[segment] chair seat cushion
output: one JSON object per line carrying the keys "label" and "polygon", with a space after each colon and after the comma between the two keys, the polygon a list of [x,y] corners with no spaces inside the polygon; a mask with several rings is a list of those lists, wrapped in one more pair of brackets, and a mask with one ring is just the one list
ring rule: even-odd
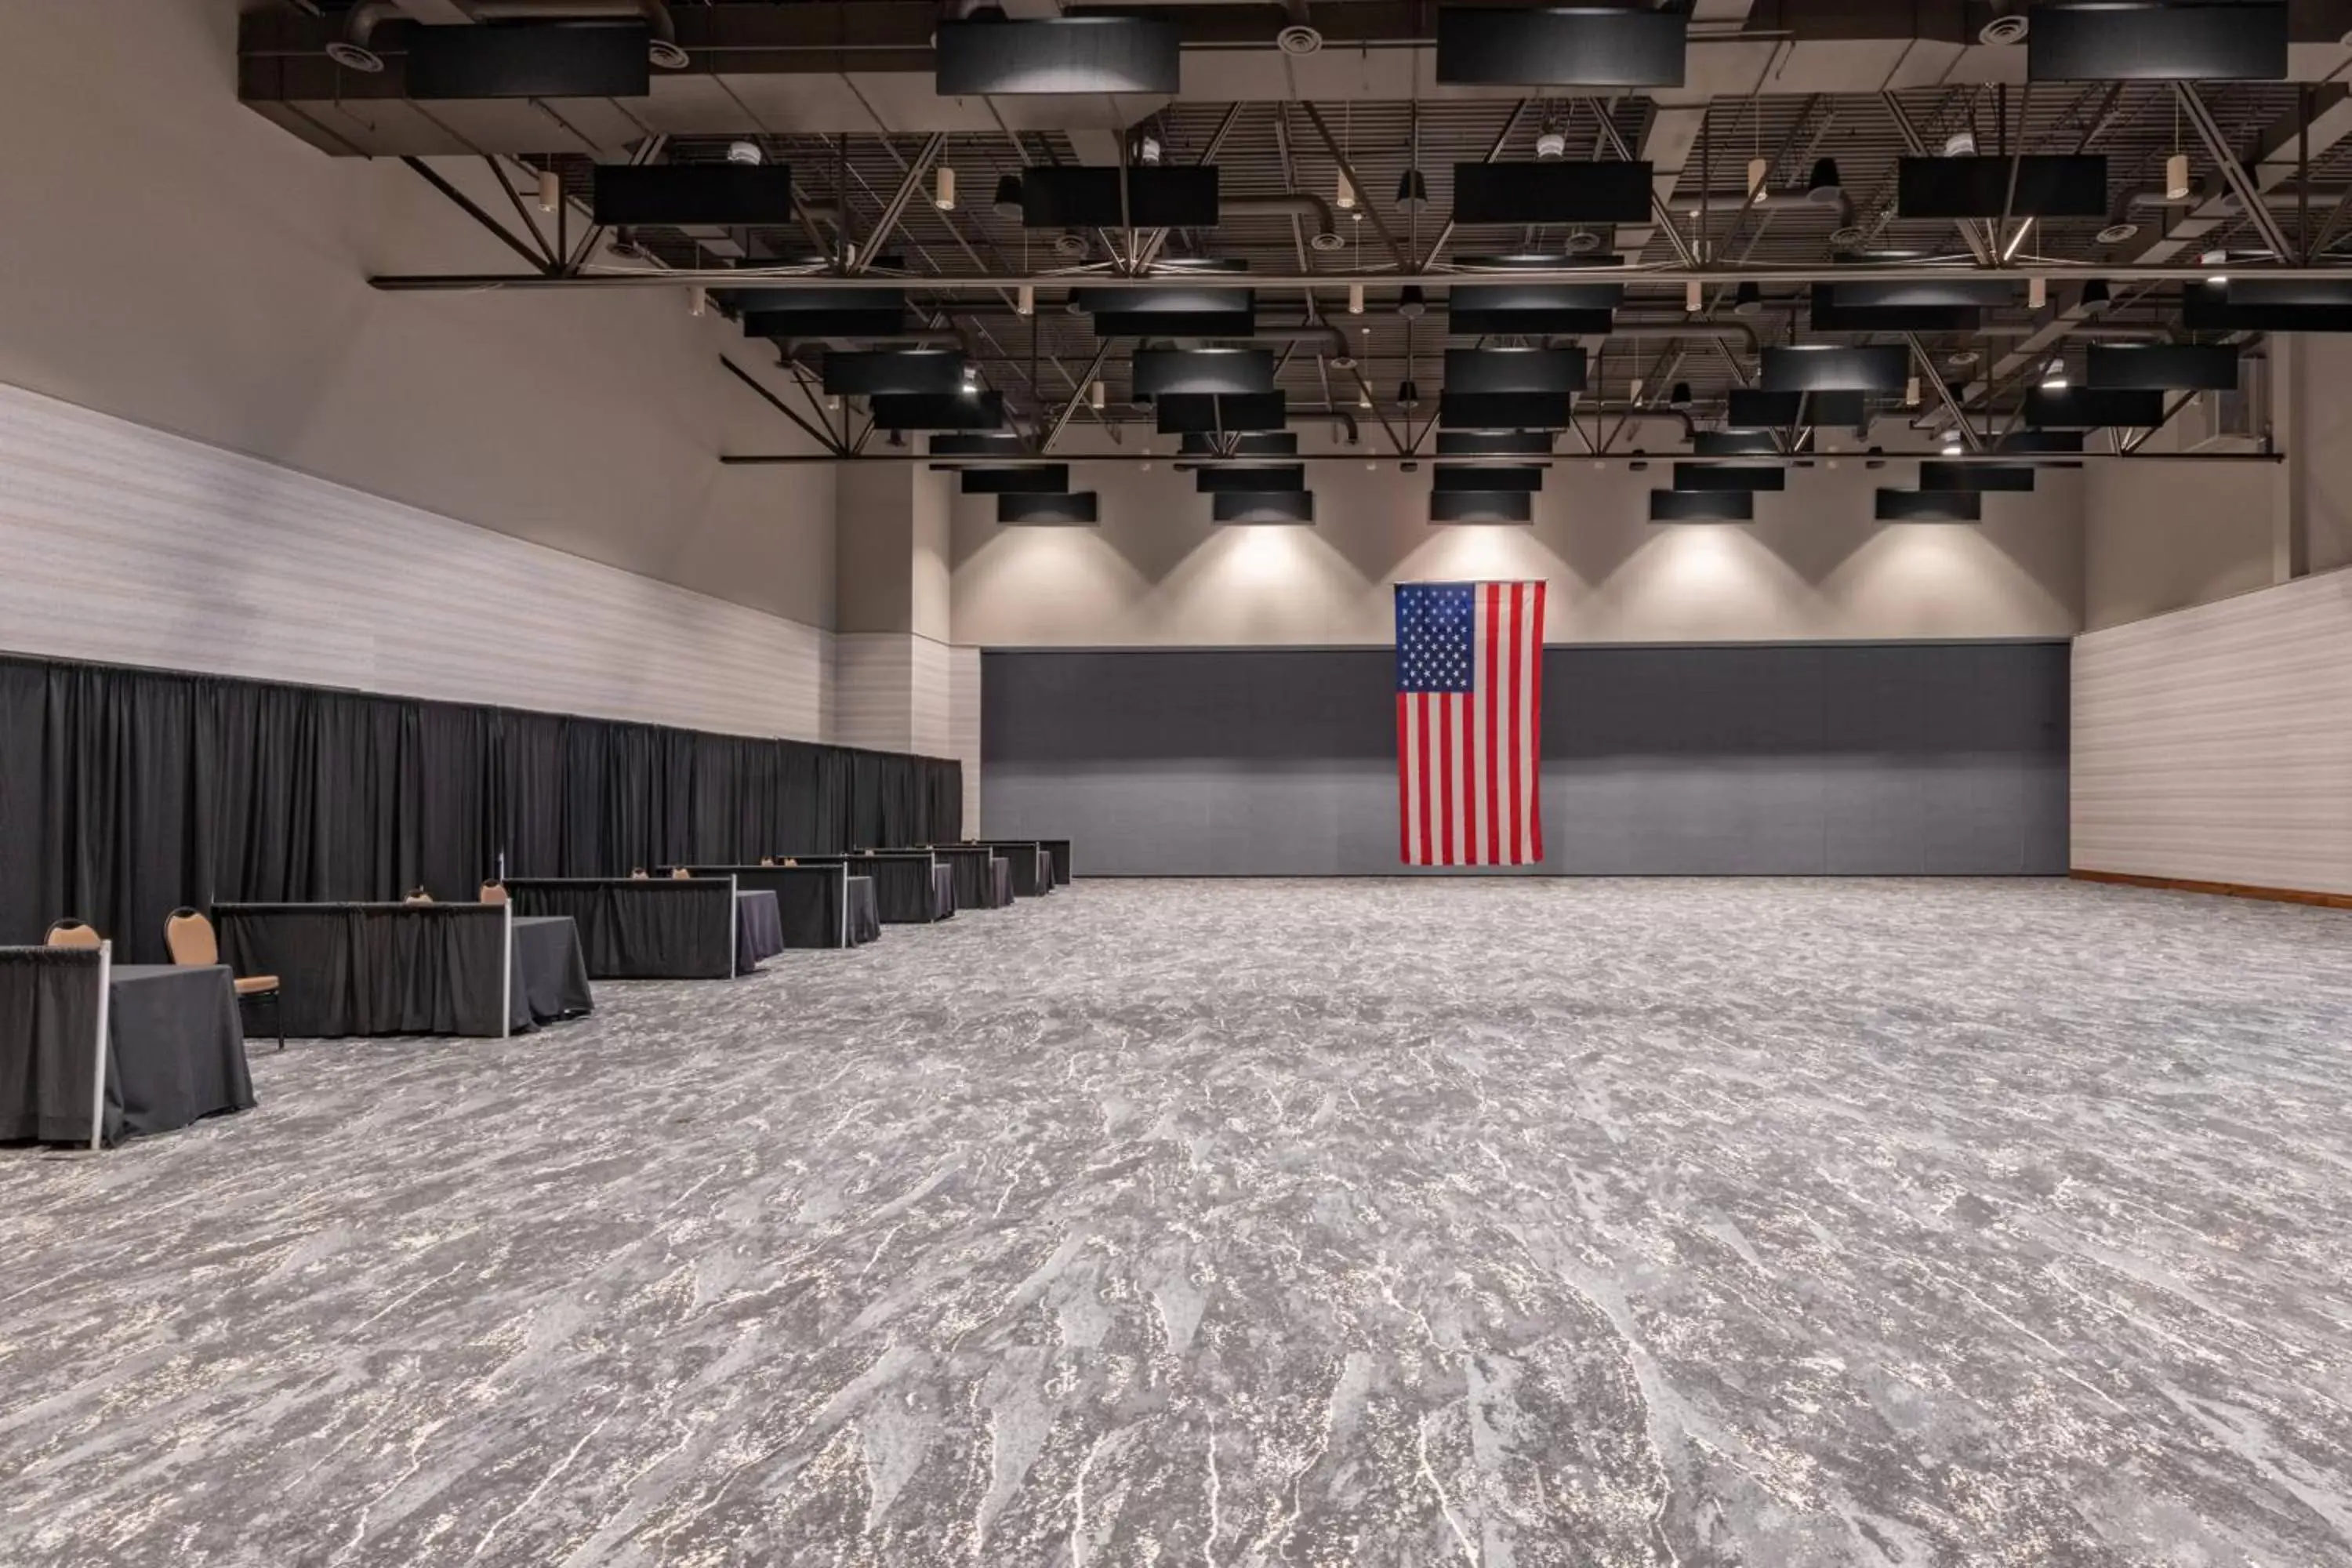
{"label": "chair seat cushion", "polygon": [[278,989],[279,980],[274,976],[255,976],[236,979],[235,984],[236,994],[241,996],[273,992]]}

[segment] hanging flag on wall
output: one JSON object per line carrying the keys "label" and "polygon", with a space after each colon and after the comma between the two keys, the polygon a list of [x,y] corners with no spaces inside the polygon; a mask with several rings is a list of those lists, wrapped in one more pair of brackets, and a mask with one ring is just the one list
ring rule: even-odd
{"label": "hanging flag on wall", "polygon": [[1401,858],[1408,866],[1531,865],[1544,857],[1538,797],[1544,582],[1402,583],[1395,587],[1397,720]]}

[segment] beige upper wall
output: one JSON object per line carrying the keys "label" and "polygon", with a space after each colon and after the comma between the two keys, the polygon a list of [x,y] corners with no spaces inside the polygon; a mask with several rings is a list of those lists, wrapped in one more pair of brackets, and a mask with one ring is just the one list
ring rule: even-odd
{"label": "beige upper wall", "polygon": [[954,641],[987,647],[1384,643],[1392,634],[1391,584],[1411,579],[1541,577],[1550,582],[1550,641],[1672,641],[2070,636],[2078,629],[2083,573],[2077,473],[2046,475],[2036,495],[1988,498],[1986,524],[1881,526],[1871,520],[1873,489],[1916,482],[1908,462],[1873,473],[1850,456],[1836,469],[1792,470],[1787,494],[1759,497],[1758,524],[1657,527],[1646,521],[1647,490],[1672,480],[1664,462],[1643,474],[1563,459],[1552,467],[1531,528],[1434,528],[1426,523],[1427,475],[1329,463],[1311,469],[1318,516],[1314,529],[1212,528],[1192,478],[1159,462],[1151,468],[1081,465],[1072,482],[1101,493],[1101,529],[998,529],[989,497],[961,499],[955,529]]}
{"label": "beige upper wall", "polygon": [[[725,448],[806,449],[805,438],[720,370],[717,355],[742,341],[721,319],[689,320],[682,294],[390,295],[364,282],[373,269],[515,270],[522,263],[400,164],[329,159],[237,104],[235,83],[236,5],[229,0],[5,0],[0,10],[0,380],[814,626],[833,624],[833,473],[825,468],[725,468],[716,459]],[[478,161],[443,168],[484,204],[506,205]]]}

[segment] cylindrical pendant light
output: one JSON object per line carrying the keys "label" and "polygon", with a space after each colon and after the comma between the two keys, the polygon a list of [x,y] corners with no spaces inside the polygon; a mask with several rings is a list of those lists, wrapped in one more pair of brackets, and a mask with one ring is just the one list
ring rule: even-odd
{"label": "cylindrical pendant light", "polygon": [[2190,193],[2189,162],[2186,153],[2175,153],[2168,158],[2166,165],[2166,195],[2168,200],[2185,200]]}
{"label": "cylindrical pendant light", "polygon": [[1017,287],[1015,307],[1016,314],[1023,317],[1031,317],[1034,311],[1034,290],[1033,285],[1022,284]]}
{"label": "cylindrical pendant light", "polygon": [[2029,309],[2042,310],[2046,304],[2047,283],[2045,277],[2035,275],[2028,279]]}
{"label": "cylindrical pendant light", "polygon": [[1345,171],[1338,173],[1334,204],[1341,210],[1354,210],[1358,198],[1353,184]]}
{"label": "cylindrical pendant light", "polygon": [[936,172],[935,206],[941,211],[951,212],[957,207],[956,172],[950,167],[941,165]]}
{"label": "cylindrical pendant light", "polygon": [[698,285],[689,288],[689,314],[693,317],[699,318],[705,315],[707,307],[707,293],[704,288]]}
{"label": "cylindrical pendant light", "polygon": [[1097,380],[1092,383],[1089,392],[1089,406],[1099,412],[1107,407],[1107,394],[1105,382]]}
{"label": "cylindrical pendant light", "polygon": [[1349,283],[1348,294],[1348,313],[1354,315],[1362,315],[1364,309],[1364,286],[1360,283]]}
{"label": "cylindrical pendant light", "polygon": [[1905,391],[1905,406],[1916,407],[1920,402],[1922,387],[1921,378],[1915,374],[1907,379]]}
{"label": "cylindrical pendant light", "polygon": [[1769,174],[1770,161],[1759,156],[1750,159],[1747,165],[1747,193],[1749,199],[1753,200],[1763,191]]}
{"label": "cylindrical pendant light", "polygon": [[538,174],[538,203],[542,213],[553,214],[562,202],[562,183],[560,174],[555,169],[542,169]]}
{"label": "cylindrical pendant light", "polygon": [[1688,313],[1696,313],[1704,310],[1704,286],[1700,281],[1694,279],[1686,282],[1685,296],[1685,309]]}

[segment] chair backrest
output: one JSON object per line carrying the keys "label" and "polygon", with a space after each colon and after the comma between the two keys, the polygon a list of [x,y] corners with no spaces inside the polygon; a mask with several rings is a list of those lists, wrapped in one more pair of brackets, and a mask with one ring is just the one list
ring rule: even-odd
{"label": "chair backrest", "polygon": [[763,867],[774,867],[777,863],[774,857],[761,857],[760,865]]}
{"label": "chair backrest", "polygon": [[188,966],[209,966],[220,963],[216,937],[209,919],[193,909],[182,908],[172,912],[166,922],[166,944],[174,964]]}
{"label": "chair backrest", "polygon": [[782,863],[787,867],[796,867],[799,863],[796,858],[786,858]]}
{"label": "chair backrest", "polygon": [[485,904],[502,905],[508,902],[508,891],[500,881],[489,881],[482,884],[479,893],[479,901]]}
{"label": "chair backrest", "polygon": [[430,904],[435,901],[428,889],[421,886],[413,889],[405,896],[404,902],[412,905]]}
{"label": "chair backrest", "polygon": [[635,867],[629,873],[630,879],[648,879],[649,874],[644,867]]}
{"label": "chair backrest", "polygon": [[96,929],[78,920],[67,919],[54,923],[47,932],[46,944],[53,948],[96,949],[101,947],[101,935]]}
{"label": "chair backrest", "polygon": [[692,874],[688,868],[682,867],[673,868],[671,875],[672,879],[690,879]]}

